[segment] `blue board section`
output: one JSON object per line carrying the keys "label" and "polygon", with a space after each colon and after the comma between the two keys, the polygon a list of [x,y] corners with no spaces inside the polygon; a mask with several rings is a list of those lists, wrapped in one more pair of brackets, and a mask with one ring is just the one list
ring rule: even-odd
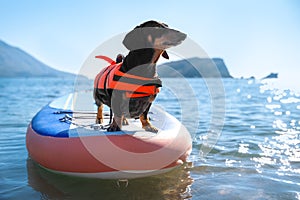
{"label": "blue board section", "polygon": [[[60,119],[64,117],[67,113],[55,114],[57,111],[61,111],[61,109],[53,108],[48,105],[47,105],[36,114],[31,123],[32,125],[33,130],[39,134],[44,136],[61,137],[69,137],[69,133],[70,123],[65,122],[61,122]],[[67,115],[72,116],[71,110],[69,114]]]}

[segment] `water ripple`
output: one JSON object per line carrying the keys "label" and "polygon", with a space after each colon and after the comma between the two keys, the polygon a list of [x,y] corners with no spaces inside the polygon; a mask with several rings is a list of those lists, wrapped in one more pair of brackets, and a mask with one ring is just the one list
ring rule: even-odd
{"label": "water ripple", "polygon": [[[214,138],[213,128],[219,124],[210,124],[213,116],[222,117],[220,110],[213,110],[211,95],[203,79],[193,79],[187,80],[197,98],[197,103],[189,101],[190,97],[178,80],[168,79],[166,83],[173,87],[177,87],[184,95],[177,95],[169,89],[163,89],[154,103],[160,104],[163,108],[185,124],[189,130],[194,130],[189,127],[197,127],[193,139],[193,150],[190,159],[195,167],[181,168],[172,173],[157,177],[135,180],[131,182],[126,190],[121,190],[115,187],[115,182],[109,181],[80,179],[57,175],[46,171],[35,165],[28,157],[25,145],[25,135],[28,124],[37,111],[50,101],[57,97],[73,91],[73,82],[59,79],[19,79],[15,80],[1,79],[0,83],[1,93],[0,98],[1,102],[0,111],[3,116],[0,121],[1,132],[0,137],[0,198],[9,199],[33,198],[56,199],[85,198],[95,199],[99,198],[118,199],[258,199],[299,199],[300,161],[300,93],[289,90],[278,89],[256,80],[240,80],[234,79],[222,80],[225,90],[225,105],[213,105],[217,108],[225,107],[224,124],[219,138]],[[185,119],[181,119],[185,111],[180,107],[184,105],[189,113]],[[206,146],[209,141],[216,140],[216,145]],[[205,158],[202,151],[212,148]],[[214,98],[220,101],[224,96],[218,94]]]}

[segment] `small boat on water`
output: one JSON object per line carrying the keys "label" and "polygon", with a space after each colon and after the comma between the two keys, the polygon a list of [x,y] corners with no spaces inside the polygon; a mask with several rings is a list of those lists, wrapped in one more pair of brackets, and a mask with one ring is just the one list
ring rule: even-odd
{"label": "small boat on water", "polygon": [[152,106],[149,114],[152,124],[159,129],[159,133],[153,133],[145,131],[141,126],[139,120],[129,119],[129,126],[122,126],[122,131],[112,132],[106,132],[106,125],[110,121],[109,110],[106,110],[104,124],[94,124],[96,115],[96,107],[93,102],[92,92],[80,92],[70,94],[56,99],[41,109],[33,118],[27,129],[26,140],[26,144],[30,157],[41,166],[53,172],[82,177],[109,179],[127,179],[150,176],[167,172],[179,166],[185,162],[192,149],[192,141],[189,133],[185,127],[175,118],[157,106]]}

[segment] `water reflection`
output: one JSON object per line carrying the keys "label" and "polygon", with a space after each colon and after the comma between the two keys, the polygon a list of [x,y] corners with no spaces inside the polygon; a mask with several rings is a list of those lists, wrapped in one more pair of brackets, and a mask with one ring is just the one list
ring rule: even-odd
{"label": "water reflection", "polygon": [[190,176],[189,167],[186,165],[174,170],[171,172],[161,175],[145,178],[129,180],[128,186],[122,183],[118,185],[116,180],[112,180],[90,179],[73,177],[52,173],[38,166],[35,162],[28,158],[27,160],[28,184],[35,190],[41,193],[41,199],[117,199],[167,199],[174,200],[191,199],[191,194],[190,187],[194,180]]}

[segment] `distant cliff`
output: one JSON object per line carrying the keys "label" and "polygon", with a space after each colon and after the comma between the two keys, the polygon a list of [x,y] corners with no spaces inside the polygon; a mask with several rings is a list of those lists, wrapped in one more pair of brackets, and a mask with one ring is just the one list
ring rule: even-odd
{"label": "distant cliff", "polygon": [[158,74],[162,77],[180,77],[180,76],[193,78],[191,77],[208,78],[232,78],[223,60],[224,59],[218,58],[206,58],[192,57],[194,58],[190,58],[182,60],[166,63],[162,65],[158,66]]}
{"label": "distant cliff", "polygon": [[55,77],[74,78],[76,74],[73,74],[57,70],[54,69],[39,61],[24,51],[18,48],[11,46],[0,40],[0,77]]}
{"label": "distant cliff", "polygon": [[278,73],[270,73],[269,75],[261,79],[269,79],[274,78],[278,78]]}

